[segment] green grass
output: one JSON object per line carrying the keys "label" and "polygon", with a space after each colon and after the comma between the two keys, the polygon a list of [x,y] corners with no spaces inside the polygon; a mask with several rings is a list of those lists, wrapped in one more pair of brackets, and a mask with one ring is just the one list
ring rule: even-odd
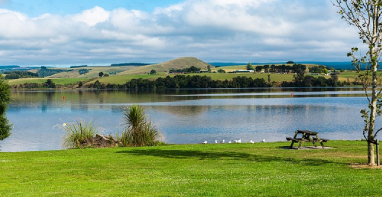
{"label": "green grass", "polygon": [[[50,78],[21,78],[23,79],[19,79],[9,80],[8,83],[10,85],[20,84],[29,83],[37,83],[39,84],[44,83]],[[73,84],[80,81],[82,81],[85,79],[77,78],[55,78],[51,80],[57,85],[64,85]]]}
{"label": "green grass", "polygon": [[289,146],[288,142],[270,143],[241,144],[174,145],[155,147],[128,148],[92,149],[82,149],[55,151],[4,153],[0,153],[0,170],[2,175],[0,181],[0,192],[2,196],[376,196],[382,193],[381,181],[382,171],[378,169],[353,169],[349,164],[366,162],[366,141],[330,141],[326,144],[337,149],[319,150],[289,150],[281,147]]}
{"label": "green grass", "polygon": [[102,83],[107,84],[107,83],[114,84],[124,84],[129,81],[133,79],[140,79],[138,78],[154,80],[160,77],[165,77],[163,74],[159,75],[153,75],[143,74],[141,75],[127,75],[117,76],[113,76],[98,78],[92,81],[93,83],[97,80],[98,80]]}

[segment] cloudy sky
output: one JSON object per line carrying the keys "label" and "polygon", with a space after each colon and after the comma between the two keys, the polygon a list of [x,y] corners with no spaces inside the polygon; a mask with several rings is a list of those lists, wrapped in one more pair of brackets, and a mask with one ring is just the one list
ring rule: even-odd
{"label": "cloudy sky", "polygon": [[0,0],[0,65],[18,65],[22,66],[43,65],[106,65],[111,63],[132,62],[160,62],[179,57],[192,56],[208,62],[276,62],[292,60],[297,61],[351,61],[345,56],[351,47],[362,46],[355,29],[341,20],[330,0],[139,0],[4,0]]}

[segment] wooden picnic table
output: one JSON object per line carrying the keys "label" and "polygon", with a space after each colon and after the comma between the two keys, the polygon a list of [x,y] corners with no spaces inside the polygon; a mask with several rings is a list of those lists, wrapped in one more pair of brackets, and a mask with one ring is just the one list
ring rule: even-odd
{"label": "wooden picnic table", "polygon": [[[323,143],[328,141],[328,139],[324,139],[320,138],[319,139],[318,132],[311,131],[307,130],[297,130],[293,138],[289,137],[285,138],[289,141],[293,141],[291,143],[290,148],[293,148],[294,143],[297,143],[298,141],[299,145],[298,148],[301,149],[302,147],[302,143],[305,142],[312,142],[315,147],[317,147],[317,144],[315,143],[319,142],[321,144],[322,148],[324,148],[324,144]],[[303,135],[300,137],[298,137],[299,134]]]}

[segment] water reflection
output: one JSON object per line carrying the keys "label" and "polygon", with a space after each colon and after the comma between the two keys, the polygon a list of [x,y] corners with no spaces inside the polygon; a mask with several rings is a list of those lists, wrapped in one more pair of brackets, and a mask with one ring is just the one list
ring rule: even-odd
{"label": "water reflection", "polygon": [[[1,143],[3,151],[53,150],[62,148],[61,141],[64,132],[56,125],[62,125],[63,122],[72,122],[79,119],[94,120],[99,128],[99,132],[106,134],[114,134],[123,130],[123,110],[129,105],[138,103],[144,106],[149,117],[163,134],[167,143],[199,143],[206,140],[211,142],[224,139],[227,141],[236,139],[260,141],[264,138],[268,141],[284,141],[286,136],[291,136],[297,129],[307,129],[320,132],[320,136],[331,139],[362,139],[363,122],[358,111],[366,105],[366,99],[362,97],[362,91],[358,89],[349,89],[345,91],[341,89],[321,89],[316,92],[310,92],[305,89],[240,89],[204,90],[178,90],[150,93],[152,92],[96,91],[18,92],[13,92],[12,99],[7,115],[14,125],[13,134]],[[292,98],[289,92],[293,91],[296,96]],[[377,126],[382,126],[380,120]]]}

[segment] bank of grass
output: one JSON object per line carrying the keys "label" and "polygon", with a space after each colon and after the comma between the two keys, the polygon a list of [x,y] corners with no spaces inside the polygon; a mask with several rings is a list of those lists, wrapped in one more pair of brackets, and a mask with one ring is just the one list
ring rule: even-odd
{"label": "bank of grass", "polygon": [[326,144],[337,149],[319,150],[290,150],[282,148],[290,144],[286,142],[272,143],[240,144],[175,145],[152,147],[130,148],[90,149],[81,149],[54,151],[7,153],[0,153],[0,169],[2,176],[0,180],[0,193],[5,196],[313,196],[379,196],[382,192],[381,181],[382,169],[354,169],[348,164],[366,162],[366,141],[330,141]]}

